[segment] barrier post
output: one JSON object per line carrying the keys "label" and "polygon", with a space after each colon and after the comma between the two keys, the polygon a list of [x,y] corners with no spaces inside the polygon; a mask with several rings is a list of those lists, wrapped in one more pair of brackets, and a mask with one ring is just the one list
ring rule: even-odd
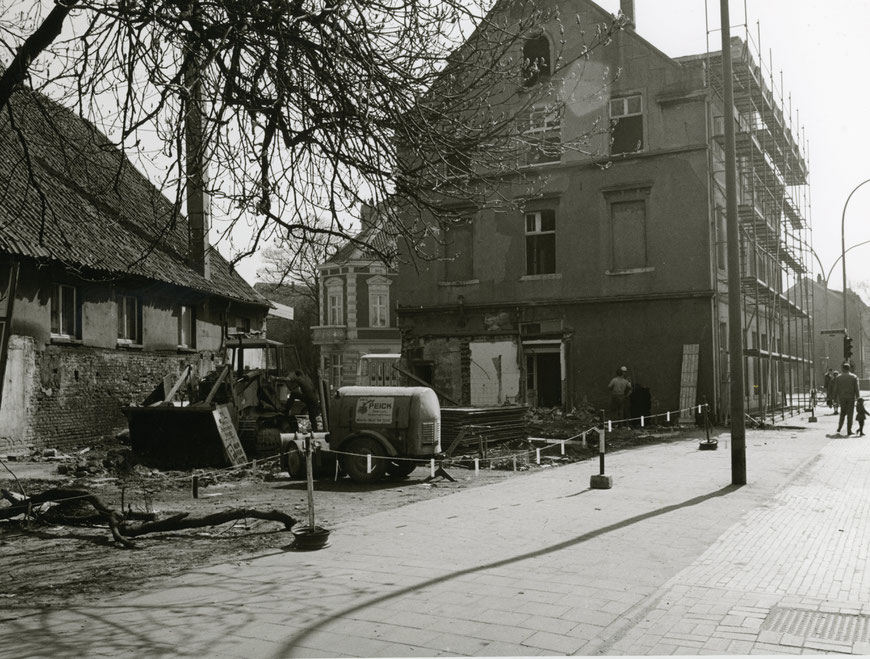
{"label": "barrier post", "polygon": [[592,475],[590,481],[590,488],[595,489],[611,489],[613,484],[611,476],[605,475],[605,431],[603,427],[598,429],[599,439],[599,461],[600,473],[596,475]]}
{"label": "barrier post", "polygon": [[[199,477],[197,474],[192,477],[192,495],[194,499],[198,499]],[[123,509],[123,503],[122,505],[122,511]]]}

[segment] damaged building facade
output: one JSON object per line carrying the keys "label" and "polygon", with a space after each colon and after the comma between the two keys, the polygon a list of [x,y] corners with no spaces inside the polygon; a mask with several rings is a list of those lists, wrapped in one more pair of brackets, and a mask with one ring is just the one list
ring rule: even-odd
{"label": "damaged building facade", "polygon": [[[608,408],[608,381],[625,365],[639,395],[632,402],[632,416],[685,408],[685,383],[693,387],[689,405],[707,401],[720,417],[728,410],[728,333],[724,158],[724,105],[722,100],[721,51],[672,59],[641,37],[634,26],[633,2],[622,2],[629,24],[585,57],[581,31],[591,34],[614,18],[589,0],[550,3],[572,21],[546,23],[529,33],[514,55],[516,61],[538,61],[534,86],[518,77],[519,95],[537,93],[540,103],[519,120],[517,158],[511,174],[500,172],[500,193],[461,220],[437,230],[442,259],[423,265],[401,266],[397,283],[403,355],[410,370],[466,405],[522,403],[543,407]],[[808,388],[812,373],[811,294],[806,277],[810,238],[806,196],[807,168],[798,137],[783,109],[783,95],[754,52],[750,35],[732,40],[735,89],[733,118],[738,131],[738,170],[747,409],[782,409]],[[541,187],[532,198],[522,198],[532,181]],[[552,103],[557,93],[565,103]]]}
{"label": "damaged building facade", "polygon": [[270,304],[255,292],[207,242],[207,221],[199,232],[171,204],[101,133],[69,111],[41,96],[21,91],[11,101],[18,129],[27,137],[28,149],[26,156],[6,114],[0,124],[0,167],[3,171],[0,200],[0,371],[4,374],[0,407],[0,453],[25,453],[29,448],[83,446],[127,427],[122,407],[141,401],[168,374],[178,375],[187,364],[200,376],[216,368],[228,332],[261,330]]}

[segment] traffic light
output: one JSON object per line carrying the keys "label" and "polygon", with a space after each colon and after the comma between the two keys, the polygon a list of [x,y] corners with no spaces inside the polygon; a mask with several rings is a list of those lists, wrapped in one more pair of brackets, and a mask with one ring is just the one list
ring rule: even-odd
{"label": "traffic light", "polygon": [[853,351],[853,345],[852,347],[853,339],[848,336],[844,336],[843,343],[844,361],[848,360],[852,357]]}

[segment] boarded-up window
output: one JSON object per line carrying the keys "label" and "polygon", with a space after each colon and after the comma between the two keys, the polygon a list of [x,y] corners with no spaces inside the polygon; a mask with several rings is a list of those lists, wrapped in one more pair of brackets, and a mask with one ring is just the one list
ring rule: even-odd
{"label": "boarded-up window", "polygon": [[611,204],[613,270],[622,270],[645,267],[647,263],[646,254],[646,206],[643,200],[616,202]]}
{"label": "boarded-up window", "polygon": [[640,94],[626,97],[611,99],[610,107],[611,154],[633,153],[644,149],[644,138],[642,100]]}
{"label": "boarded-up window", "polygon": [[443,248],[445,269],[444,276],[445,281],[465,281],[473,279],[473,227],[471,219],[462,219],[451,224],[446,228]]}

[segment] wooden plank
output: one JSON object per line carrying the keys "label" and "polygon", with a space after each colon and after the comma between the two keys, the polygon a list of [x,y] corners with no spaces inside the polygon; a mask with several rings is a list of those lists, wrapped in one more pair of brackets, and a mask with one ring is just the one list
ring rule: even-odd
{"label": "wooden plank", "polygon": [[[696,405],[699,364],[699,344],[684,344],[683,351],[680,390],[680,406],[681,411]],[[696,416],[690,411],[680,413],[679,424],[693,424]]]}
{"label": "wooden plank", "polygon": [[223,445],[225,455],[228,461],[231,466],[239,466],[247,463],[247,458],[235,428],[227,405],[219,405],[212,413],[215,419],[217,429]]}

